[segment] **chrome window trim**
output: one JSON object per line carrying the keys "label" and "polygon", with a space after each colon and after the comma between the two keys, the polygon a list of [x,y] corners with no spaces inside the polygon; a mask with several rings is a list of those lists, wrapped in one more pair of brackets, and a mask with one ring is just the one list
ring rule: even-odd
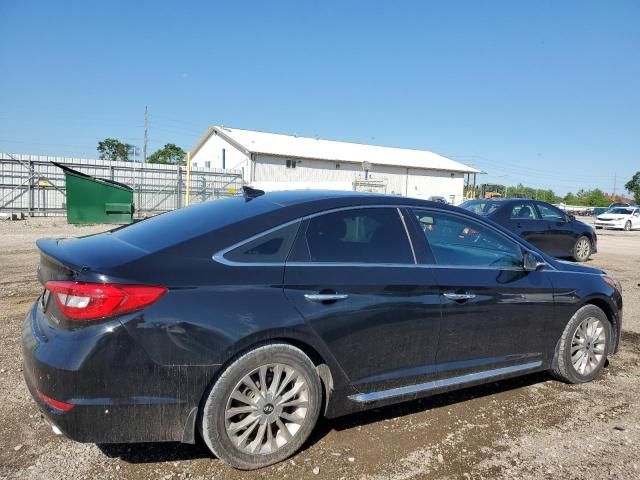
{"label": "chrome window trim", "polygon": [[396,209],[399,215],[402,222],[407,239],[408,239],[411,250],[412,256],[413,256],[414,264],[418,264],[417,259],[410,233],[409,233],[407,225],[403,214],[400,207]]}
{"label": "chrome window trim", "polygon": [[233,250],[282,228],[285,228],[296,223],[302,223],[303,218],[297,218],[297,219],[284,223],[261,232],[241,241],[215,253],[212,257],[213,260],[219,263],[229,266],[284,266],[285,262],[238,262],[226,259],[224,255]]}
{"label": "chrome window trim", "polygon": [[[524,271],[524,268],[508,267],[499,268],[488,266],[471,266],[417,263],[412,241],[405,223],[404,215],[399,215],[405,227],[405,232],[414,257],[414,264],[396,263],[329,262],[237,262],[226,259],[224,255],[230,251],[270,233],[298,222],[302,222],[320,216],[337,212],[357,209],[378,208],[390,208],[398,210],[402,208],[428,210],[471,220],[478,223],[477,219],[472,218],[466,214],[434,207],[405,204],[398,205],[378,204],[376,205],[359,205],[335,208],[307,215],[276,226],[247,238],[213,254],[212,259],[218,263],[228,266],[263,267],[279,267],[290,266],[301,267],[305,266],[324,267],[365,267],[388,268],[439,268],[458,269]],[[487,227],[509,241],[516,243],[523,248],[527,248],[488,223]],[[557,270],[554,266],[547,263],[547,271]]]}
{"label": "chrome window trim", "polygon": [[347,262],[286,262],[286,266],[297,267],[355,267],[398,268],[415,268],[419,269],[423,268],[436,269],[450,269],[473,270],[488,270],[519,271],[517,272],[526,271],[522,268],[510,267],[502,267],[502,268],[486,266],[472,266],[450,265],[426,264],[413,264],[391,263],[365,263],[355,262],[351,263]]}
{"label": "chrome window trim", "polygon": [[[211,258],[217,262],[229,266],[268,266],[281,267],[285,265],[291,265],[294,263],[288,262],[238,262],[229,260],[224,257],[225,254],[250,242],[275,231],[298,222],[302,223],[307,220],[320,216],[332,213],[349,210],[375,208],[384,208],[395,209],[399,215],[404,226],[404,220],[399,210],[403,206],[381,204],[379,205],[361,205],[344,207],[318,212],[304,216],[271,228],[223,249],[215,253]],[[416,264],[416,258],[411,240],[405,225],[405,234],[413,255],[414,264],[396,264],[404,266],[412,266]],[[321,263],[319,262],[297,262],[306,265],[311,265]],[[378,264],[366,263],[367,266],[380,265]],[[347,265],[355,265],[352,263],[347,263]],[[379,264],[383,266],[389,264]]]}
{"label": "chrome window trim", "polygon": [[448,378],[435,380],[423,383],[394,388],[386,390],[355,394],[348,397],[351,400],[361,403],[365,403],[429,391],[451,386],[464,384],[496,377],[503,375],[535,369],[543,365],[541,360],[527,363],[471,373]]}

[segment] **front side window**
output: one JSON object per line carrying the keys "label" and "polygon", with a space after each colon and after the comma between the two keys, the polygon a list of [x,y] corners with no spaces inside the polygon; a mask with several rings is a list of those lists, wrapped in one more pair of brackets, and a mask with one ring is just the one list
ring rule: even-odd
{"label": "front side window", "polygon": [[364,263],[378,264],[385,263],[395,263],[410,264],[414,263],[411,247],[397,208],[363,208],[335,212],[310,218],[303,241],[306,242],[307,261],[316,262]]}
{"label": "front side window", "polygon": [[554,221],[565,221],[565,214],[561,211],[553,206],[541,204],[537,204],[537,207],[543,220]]}
{"label": "front side window", "polygon": [[224,254],[224,258],[227,260],[240,263],[282,263],[286,260],[298,230],[300,223],[296,223],[276,229],[242,245]]}
{"label": "front side window", "polygon": [[538,216],[533,206],[525,203],[521,204],[516,204],[511,207],[511,211],[510,218],[518,220],[531,220],[538,219]]}
{"label": "front side window", "polygon": [[520,246],[515,242],[486,226],[467,218],[440,212],[426,210],[414,209],[413,212],[425,236],[437,264],[445,266],[492,267],[499,268],[520,268],[524,264]]}

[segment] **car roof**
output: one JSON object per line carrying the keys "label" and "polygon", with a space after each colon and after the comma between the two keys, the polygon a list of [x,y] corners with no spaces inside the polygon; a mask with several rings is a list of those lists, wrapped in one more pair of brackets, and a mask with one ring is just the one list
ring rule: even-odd
{"label": "car roof", "polygon": [[290,191],[264,192],[265,194],[250,200],[252,202],[267,202],[284,207],[292,207],[305,204],[316,204],[323,209],[338,208],[344,206],[371,205],[379,204],[396,205],[405,205],[443,208],[443,204],[432,201],[394,195],[366,192],[322,190],[292,190]]}

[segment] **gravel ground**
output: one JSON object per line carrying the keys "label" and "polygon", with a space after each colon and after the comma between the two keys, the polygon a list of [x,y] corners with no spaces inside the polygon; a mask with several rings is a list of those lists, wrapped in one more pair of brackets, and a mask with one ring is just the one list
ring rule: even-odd
{"label": "gravel ground", "polygon": [[596,382],[572,387],[552,380],[545,374],[536,374],[328,421],[321,421],[303,451],[287,462],[255,472],[238,472],[212,457],[204,447],[173,443],[161,444],[109,445],[81,444],[53,435],[28,393],[21,374],[20,331],[25,314],[41,289],[34,274],[38,258],[34,243],[37,238],[84,235],[105,230],[107,226],[73,227],[61,219],[34,219],[15,222],[0,222],[0,410],[0,478],[67,479],[181,479],[241,479],[324,478],[328,479],[493,478],[617,478],[640,479],[640,232],[599,231],[599,252],[590,263],[615,273],[623,282],[625,309],[621,350]]}

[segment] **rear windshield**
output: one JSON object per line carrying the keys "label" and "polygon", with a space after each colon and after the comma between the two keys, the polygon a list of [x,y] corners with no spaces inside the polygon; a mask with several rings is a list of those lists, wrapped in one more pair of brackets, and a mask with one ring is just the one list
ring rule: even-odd
{"label": "rear windshield", "polygon": [[279,207],[274,203],[258,198],[246,203],[243,197],[219,199],[162,214],[111,232],[114,237],[148,251],[160,250],[253,216],[271,211]]}
{"label": "rear windshield", "polygon": [[463,208],[479,215],[488,215],[493,212],[498,208],[497,202],[490,201],[476,200],[470,200],[460,205]]}

